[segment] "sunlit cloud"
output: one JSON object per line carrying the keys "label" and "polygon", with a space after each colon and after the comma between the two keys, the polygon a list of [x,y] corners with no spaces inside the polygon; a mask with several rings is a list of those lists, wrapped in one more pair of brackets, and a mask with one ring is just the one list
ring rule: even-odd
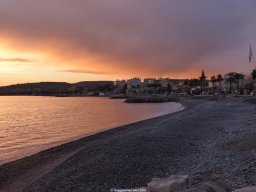
{"label": "sunlit cloud", "polygon": [[[33,0],[20,1],[16,0],[0,0],[0,46],[5,47],[0,52],[0,58],[4,59],[13,58],[13,60],[5,60],[1,62],[21,62],[25,65],[26,61],[14,61],[18,58],[31,60],[30,64],[38,67],[39,71],[43,67],[57,67],[56,76],[64,81],[80,80],[101,79],[129,78],[134,76],[145,77],[155,76],[153,77],[167,76],[175,78],[197,77],[203,67],[208,75],[233,71],[248,72],[251,68],[247,65],[249,44],[256,48],[255,38],[256,28],[254,22],[256,1],[252,0],[200,0],[161,0],[157,1],[153,0],[109,0],[105,1],[99,0],[79,0],[73,1],[65,0],[45,1]],[[13,82],[24,80],[13,77]],[[45,73],[43,77],[47,77],[50,73]],[[42,81],[45,79],[37,79]]]}
{"label": "sunlit cloud", "polygon": [[32,62],[32,60],[24,58],[0,58],[0,62],[13,62],[24,63],[28,63]]}
{"label": "sunlit cloud", "polygon": [[72,69],[68,69],[64,70],[56,71],[59,72],[71,73],[75,73],[90,74],[94,74],[98,75],[107,74],[105,72],[95,71],[86,70]]}

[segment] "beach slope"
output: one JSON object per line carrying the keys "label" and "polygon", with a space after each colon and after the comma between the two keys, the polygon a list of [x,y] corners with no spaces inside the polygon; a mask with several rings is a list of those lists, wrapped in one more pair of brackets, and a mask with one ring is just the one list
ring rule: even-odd
{"label": "beach slope", "polygon": [[189,175],[193,180],[192,184],[196,185],[203,181],[216,181],[229,189],[233,189],[256,184],[256,105],[243,98],[227,98],[220,100],[212,100],[206,99],[189,100],[184,103],[188,106],[184,111],[132,124],[98,134],[51,149],[17,161],[6,164],[0,167],[0,191],[22,191],[30,192],[35,191],[39,192],[56,191],[60,192],[65,191],[108,191],[112,188],[133,188],[145,186],[154,177],[165,177],[175,174]]}

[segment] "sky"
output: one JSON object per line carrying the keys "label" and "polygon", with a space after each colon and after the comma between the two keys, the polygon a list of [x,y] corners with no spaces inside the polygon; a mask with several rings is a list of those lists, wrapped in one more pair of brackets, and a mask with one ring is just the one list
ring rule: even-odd
{"label": "sky", "polygon": [[204,68],[207,78],[220,73],[235,72],[247,74],[256,66],[248,62],[250,43],[256,56],[256,45],[256,0],[103,0],[0,0],[0,85],[5,85],[19,83],[49,81],[56,81],[75,82],[87,80],[108,80],[125,79],[133,77],[155,77],[188,78],[198,77]]}

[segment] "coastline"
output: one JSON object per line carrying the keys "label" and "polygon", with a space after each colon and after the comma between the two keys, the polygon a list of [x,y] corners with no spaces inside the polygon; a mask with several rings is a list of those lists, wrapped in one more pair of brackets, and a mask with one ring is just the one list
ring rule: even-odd
{"label": "coastline", "polygon": [[[53,147],[79,139],[99,132],[131,123],[171,113],[181,109],[182,105],[178,103],[156,104],[143,104],[139,105],[125,104],[124,99],[120,100],[113,100],[106,98],[93,97],[89,98],[70,98],[62,99],[51,97],[22,97],[16,98],[5,97],[1,99],[2,115],[2,119],[5,119],[1,125],[0,135],[2,136],[0,147],[0,166],[4,164],[39,152]],[[11,123],[15,121],[19,121],[19,123]],[[10,108],[9,111],[4,110]],[[31,115],[34,118],[30,119]]]}
{"label": "coastline", "polygon": [[[174,114],[179,113],[194,105],[189,102],[185,100],[181,100],[181,101],[173,103],[180,103],[182,108],[177,111],[167,114],[154,117],[130,123],[116,127],[112,127],[104,129],[100,131],[93,132],[78,139],[68,141],[64,143],[25,157],[19,159],[4,163],[0,165],[0,192],[5,191],[11,191],[16,190],[16,185],[12,186],[9,186],[14,177],[22,178],[25,174],[27,176],[26,172],[30,174],[30,170],[34,173],[34,169],[38,169],[39,166],[42,166],[42,169],[47,169],[46,172],[39,173],[36,171],[40,176],[51,170],[55,167],[60,164],[65,160],[76,153],[82,147],[84,143],[102,139],[116,133],[124,131],[128,129],[132,126],[136,126],[140,124],[147,123],[151,121],[157,121],[161,119]],[[46,168],[45,164],[48,164],[53,162],[53,166],[50,166],[50,168]],[[28,180],[35,179],[31,175]]]}
{"label": "coastline", "polygon": [[[5,150],[5,141],[2,142],[0,153],[0,166],[7,163],[20,159],[57,146],[77,140],[103,132],[108,130],[117,128],[134,123],[153,118],[174,113],[183,109],[182,104],[177,102],[171,102],[164,104],[123,104],[124,100],[114,101],[106,98],[102,99],[94,98],[88,102],[94,103],[87,107],[89,110],[80,111],[81,115],[91,111],[93,112],[84,118],[78,113],[73,113],[77,117],[71,119],[64,113],[58,116],[66,117],[66,124],[59,120],[58,125],[61,125],[61,128],[55,131],[55,134],[50,134],[55,125],[51,126],[51,123],[45,123],[46,125],[33,126],[33,120],[28,124],[31,124],[30,128],[31,130],[27,137],[26,141],[24,141],[24,145],[15,148],[15,139],[19,140],[19,136],[17,133],[15,138],[9,138],[10,142],[13,140],[14,146],[12,152],[10,149],[10,156],[8,153],[9,151]],[[115,106],[116,110],[110,109],[111,112],[102,117],[100,115],[104,114],[108,109],[107,107],[99,110],[100,113],[96,114],[97,110],[91,109],[89,108],[94,106],[98,103],[105,102],[110,103],[110,107]],[[37,138],[35,139],[29,136],[36,134],[32,131],[40,128],[42,135],[34,136]],[[62,130],[69,132],[71,134],[62,135]],[[118,111],[125,112],[125,116],[119,115]],[[5,124],[3,126],[3,130],[10,126]],[[49,113],[48,119],[55,115],[53,114]],[[58,99],[54,99],[51,103],[58,102]],[[82,125],[77,125],[78,123],[70,123],[78,121]],[[125,105],[120,111],[120,105]],[[48,97],[44,100],[42,96],[43,101],[48,101]],[[51,118],[48,122],[52,122]],[[26,123],[26,120],[21,121]],[[22,138],[19,142],[22,143]],[[10,99],[8,96],[6,100]],[[40,97],[39,102],[42,101]],[[19,99],[22,101],[25,99]],[[72,102],[68,103],[72,105]],[[116,112],[117,116],[114,116]],[[94,116],[90,115],[94,113]],[[20,126],[22,131],[22,126]],[[61,137],[61,139],[57,138]]]}
{"label": "coastline", "polygon": [[[244,135],[246,132],[246,139],[255,130],[251,128],[256,124],[252,117],[244,116],[254,112],[255,105],[245,102],[243,98],[229,98],[221,100],[194,99],[185,100],[181,102],[185,108],[184,110],[174,113],[130,124],[112,129],[68,143],[49,149],[28,157],[5,164],[0,167],[0,191],[57,191],[67,191],[72,189],[74,191],[104,191],[108,190],[112,187],[121,187],[131,188],[145,186],[152,178],[184,173],[192,176],[194,185],[203,180],[210,180],[224,182],[228,188],[232,189],[245,186],[247,184],[253,184],[253,178],[244,180],[237,182],[238,174],[245,174],[239,170],[248,170],[239,157],[232,153],[240,147],[230,144],[236,140],[242,140],[244,143]],[[249,143],[250,146],[246,152],[253,149],[254,145]],[[237,169],[231,170],[230,166],[238,165]],[[250,158],[243,151],[243,156],[240,158]],[[233,123],[239,123],[240,127],[237,126]],[[252,163],[256,157],[253,156]],[[220,114],[216,113],[221,109]],[[244,119],[238,116],[246,117]],[[246,123],[250,120],[250,124]]]}

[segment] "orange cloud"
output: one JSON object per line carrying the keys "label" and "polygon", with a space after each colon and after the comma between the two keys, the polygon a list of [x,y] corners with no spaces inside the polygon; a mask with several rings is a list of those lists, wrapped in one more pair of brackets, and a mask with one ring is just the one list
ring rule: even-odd
{"label": "orange cloud", "polygon": [[[246,3],[237,1],[217,0],[214,4],[206,1],[195,0],[191,2],[178,0],[166,1],[143,0],[139,1],[133,0],[126,1],[112,0],[107,1],[95,0],[81,0],[71,1],[67,0],[43,1],[28,0],[22,3],[18,0],[1,0],[0,5],[0,42],[5,48],[21,54],[21,59],[25,55],[35,55],[39,59],[33,65],[58,67],[55,71],[58,75],[63,74],[63,78],[67,78],[63,72],[69,73],[68,80],[76,79],[75,75],[81,74],[81,78],[128,78],[133,76],[148,77],[168,76],[178,78],[199,76],[204,62],[206,70],[216,73],[235,68],[242,70],[246,69],[241,64],[241,51],[247,45],[249,37],[254,37],[254,12],[253,8],[254,2]],[[225,54],[239,47],[240,54]],[[251,30],[253,35],[249,34],[243,29]],[[232,62],[230,57],[236,57]]]}
{"label": "orange cloud", "polygon": [[107,74],[105,72],[95,71],[88,70],[74,69],[69,69],[65,70],[60,70],[56,72],[62,72],[73,73],[77,73],[92,74],[100,75],[103,74]]}
{"label": "orange cloud", "polygon": [[33,62],[29,59],[23,58],[0,58],[0,62],[19,62],[24,63],[22,62],[26,63]]}

